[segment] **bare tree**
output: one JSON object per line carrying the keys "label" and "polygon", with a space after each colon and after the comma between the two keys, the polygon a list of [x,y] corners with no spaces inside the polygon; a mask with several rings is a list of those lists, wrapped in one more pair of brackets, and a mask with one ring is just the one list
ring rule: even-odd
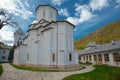
{"label": "bare tree", "polygon": [[2,9],[0,9],[0,29],[5,26],[8,25],[12,26],[13,27],[17,27],[18,25],[16,24],[18,23],[12,20],[13,16],[9,13]]}

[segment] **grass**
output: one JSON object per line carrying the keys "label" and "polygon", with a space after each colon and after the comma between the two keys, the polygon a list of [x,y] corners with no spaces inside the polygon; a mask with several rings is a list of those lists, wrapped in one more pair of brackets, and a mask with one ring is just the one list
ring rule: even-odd
{"label": "grass", "polygon": [[50,70],[42,69],[34,67],[28,66],[23,66],[17,65],[10,63],[12,66],[18,69],[27,70],[31,71],[44,72],[58,72],[58,70]]}
{"label": "grass", "polygon": [[0,76],[3,72],[3,69],[1,63],[0,64]]}
{"label": "grass", "polygon": [[93,67],[95,67],[95,70],[91,72],[81,74],[77,74],[69,76],[63,79],[64,80],[120,80],[120,68],[114,67],[102,66],[104,65],[100,66],[97,65]]}

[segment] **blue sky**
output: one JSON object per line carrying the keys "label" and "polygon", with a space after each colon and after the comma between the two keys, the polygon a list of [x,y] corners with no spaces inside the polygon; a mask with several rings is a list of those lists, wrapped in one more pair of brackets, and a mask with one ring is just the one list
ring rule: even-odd
{"label": "blue sky", "polygon": [[[92,32],[93,32],[99,28],[105,25],[115,21],[120,20],[120,0],[0,0],[0,9],[4,9],[10,13],[14,15],[14,20],[18,22],[20,27],[24,30],[23,31],[27,33],[28,28],[30,24],[34,22],[36,19],[36,15],[35,10],[38,5],[44,5],[48,4],[56,8],[57,8],[59,15],[57,18],[57,20],[66,20],[70,22],[76,26],[75,30],[74,31],[74,40],[76,40],[82,38]],[[13,35],[14,31],[18,28],[14,28],[9,26],[4,26],[0,31],[0,41],[1,41],[7,44],[12,45],[14,40],[13,38],[15,37]]]}

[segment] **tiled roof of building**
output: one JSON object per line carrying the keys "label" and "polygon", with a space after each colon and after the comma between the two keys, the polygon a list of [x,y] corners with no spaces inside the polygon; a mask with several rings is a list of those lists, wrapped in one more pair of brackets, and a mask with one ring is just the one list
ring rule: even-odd
{"label": "tiled roof of building", "polygon": [[12,49],[12,46],[4,45],[0,45],[0,49]]}
{"label": "tiled roof of building", "polygon": [[93,42],[91,42],[87,44],[86,47],[96,47],[97,45]]}
{"label": "tiled roof of building", "polygon": [[120,49],[120,40],[116,41],[113,41],[110,43],[102,45],[97,46],[94,48],[87,49],[83,50],[76,51],[77,53],[82,54],[86,54],[93,53],[102,52],[114,50]]}

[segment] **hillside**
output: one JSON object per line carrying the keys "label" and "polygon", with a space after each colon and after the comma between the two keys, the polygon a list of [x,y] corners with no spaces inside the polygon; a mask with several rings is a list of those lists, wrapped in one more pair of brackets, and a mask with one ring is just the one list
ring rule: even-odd
{"label": "hillside", "polygon": [[120,40],[120,20],[118,21],[117,21],[103,27],[102,27],[95,32],[94,32],[83,38],[76,41],[75,41],[74,45],[76,50],[77,49],[84,49],[85,46],[90,42],[95,42],[97,44],[103,44],[111,42],[111,40]]}

